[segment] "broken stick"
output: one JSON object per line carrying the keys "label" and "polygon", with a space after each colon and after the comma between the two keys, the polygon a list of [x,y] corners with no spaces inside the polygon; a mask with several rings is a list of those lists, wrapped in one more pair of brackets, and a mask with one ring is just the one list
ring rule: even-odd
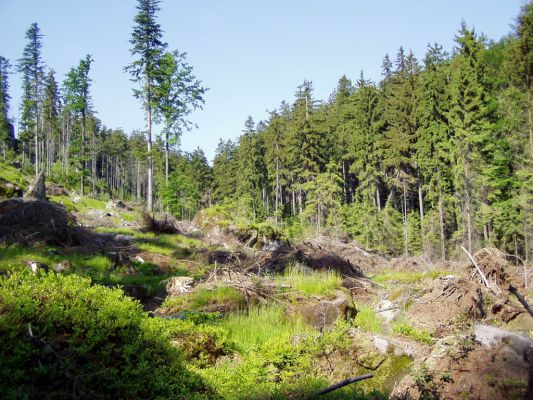
{"label": "broken stick", "polygon": [[461,248],[467,255],[475,267],[477,271],[481,277],[484,284],[487,288],[491,289],[491,288],[487,279],[483,273],[473,257],[464,246],[461,246]]}
{"label": "broken stick", "polygon": [[353,383],[367,379],[371,378],[375,375],[371,374],[367,374],[363,375],[352,378],[347,379],[336,384],[330,386],[322,390],[317,393],[318,396],[324,395],[338,389]]}

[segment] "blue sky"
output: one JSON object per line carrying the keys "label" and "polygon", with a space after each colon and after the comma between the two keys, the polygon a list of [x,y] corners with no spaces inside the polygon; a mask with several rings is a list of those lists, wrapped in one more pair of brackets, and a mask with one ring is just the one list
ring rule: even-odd
{"label": "blue sky", "polygon": [[[228,0],[162,0],[159,18],[169,48],[188,52],[188,62],[194,66],[196,75],[209,90],[203,110],[195,112],[190,119],[199,126],[182,137],[182,148],[188,152],[200,145],[211,160],[219,138],[234,138],[240,135],[245,120],[249,114],[257,121],[267,117],[267,111],[277,108],[282,100],[292,101],[296,87],[305,79],[313,81],[317,99],[328,99],[342,73],[355,80],[362,69],[368,78],[379,80],[382,57],[388,52],[393,57],[400,46],[411,49],[419,59],[423,58],[427,42],[437,42],[451,51],[454,38],[462,19],[491,39],[498,39],[509,32],[523,2],[518,0],[401,0],[364,1],[360,0]],[[144,116],[138,101],[132,97],[132,84],[122,68],[131,61],[128,44],[135,14],[136,0],[0,0],[0,54],[14,62],[21,56],[25,43],[24,32],[33,21],[38,23],[44,35],[43,57],[47,65],[55,70],[59,80],[89,52],[95,61],[91,72],[94,108],[105,125],[110,128],[121,127],[127,132],[144,128]],[[17,120],[21,89],[18,73],[11,76],[11,115]]]}

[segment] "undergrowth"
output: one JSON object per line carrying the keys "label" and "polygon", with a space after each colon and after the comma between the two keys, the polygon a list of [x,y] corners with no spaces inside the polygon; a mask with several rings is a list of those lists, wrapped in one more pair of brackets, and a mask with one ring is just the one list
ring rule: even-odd
{"label": "undergrowth", "polygon": [[297,318],[288,318],[283,307],[277,304],[267,305],[251,306],[243,312],[229,314],[220,322],[220,326],[227,330],[229,334],[229,338],[237,344],[242,350],[249,350],[274,339],[282,340],[297,334],[306,334],[313,333],[315,330]]}
{"label": "undergrowth", "polygon": [[280,284],[290,285],[291,290],[298,291],[310,296],[317,296],[330,294],[334,290],[340,288],[342,281],[341,276],[335,271],[315,271],[307,273],[301,271],[293,267],[286,270],[283,276],[278,277],[277,279]]}

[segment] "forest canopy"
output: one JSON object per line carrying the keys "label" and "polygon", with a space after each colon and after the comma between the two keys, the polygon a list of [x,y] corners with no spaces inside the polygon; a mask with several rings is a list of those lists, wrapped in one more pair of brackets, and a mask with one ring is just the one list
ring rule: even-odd
{"label": "forest canopy", "polygon": [[[106,127],[92,104],[91,69],[96,62],[90,54],[84,55],[61,81],[41,57],[46,35],[35,22],[26,31],[26,45],[17,61],[0,57],[0,148],[3,160],[18,161],[26,171],[43,172],[52,179],[91,195],[106,194],[143,203],[149,209],[169,210],[180,218],[192,218],[198,209],[218,203],[230,215],[256,223],[267,221],[292,230],[351,237],[370,249],[394,255],[426,254],[434,259],[449,259],[459,254],[461,245],[470,250],[492,244],[520,258],[530,259],[533,236],[533,161],[532,80],[533,4],[525,3],[511,32],[499,41],[490,40],[463,23],[455,34],[455,47],[448,52],[436,43],[428,45],[426,54],[416,55],[405,47],[383,58],[380,81],[367,80],[362,71],[355,81],[343,74],[328,100],[315,99],[312,81],[305,80],[297,87],[292,102],[283,102],[262,121],[245,120],[242,135],[236,140],[221,140],[211,166],[200,147],[191,153],[180,151],[179,137],[191,127],[188,114],[203,105],[205,90],[181,51],[168,51],[163,30],[157,21],[158,0],[139,0],[131,38],[132,63],[125,67],[133,82],[133,95],[139,99],[146,116],[146,128],[130,133]],[[21,75],[23,93],[17,139],[10,118],[9,75],[15,71]],[[156,132],[152,129],[154,121],[164,128]]]}

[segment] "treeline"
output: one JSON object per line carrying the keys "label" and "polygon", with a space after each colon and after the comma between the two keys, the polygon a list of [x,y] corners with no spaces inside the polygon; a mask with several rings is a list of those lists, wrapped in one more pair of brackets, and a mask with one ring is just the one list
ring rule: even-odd
{"label": "treeline", "polygon": [[[81,194],[107,193],[114,197],[133,199],[146,204],[150,210],[154,199],[157,206],[171,211],[181,216],[191,216],[199,205],[209,203],[210,168],[202,150],[198,149],[190,154],[177,152],[180,134],[192,126],[186,117],[193,109],[201,107],[205,90],[195,77],[185,58],[185,54],[178,51],[166,51],[167,44],[162,41],[162,32],[156,21],[156,13],[159,9],[157,0],[139,0],[132,35],[131,55],[138,58],[124,69],[139,86],[133,92],[134,96],[141,99],[143,108],[147,111],[147,130],[134,132],[128,136],[120,129],[108,129],[98,118],[92,102],[90,71],[94,61],[88,54],[72,67],[60,84],[53,69],[47,67],[42,57],[43,35],[37,23],[33,23],[26,32],[27,43],[20,58],[12,65],[10,61],[0,55],[0,150],[4,160],[16,160],[30,173],[44,172],[52,179],[72,188],[76,187]],[[9,75],[17,71],[22,77],[22,97],[19,111],[18,134],[15,139],[13,122],[9,116],[10,108]],[[160,133],[152,138],[152,126],[155,122],[160,124]]]}
{"label": "treeline", "polygon": [[471,251],[483,245],[495,245],[520,258],[530,259],[533,236],[533,124],[532,120],[533,38],[533,7],[531,3],[523,7],[515,31],[498,42],[490,42],[463,24],[455,37],[455,47],[450,55],[437,44],[429,45],[422,61],[401,47],[394,59],[385,56],[382,67],[382,79],[376,83],[365,79],[363,74],[353,83],[343,75],[328,102],[319,102],[313,96],[312,82],[305,81],[298,87],[292,104],[283,102],[278,109],[271,112],[268,119],[255,125],[251,118],[246,121],[244,132],[237,141],[220,141],[213,164],[214,200],[253,220],[271,219],[281,223],[313,223],[317,233],[346,233],[368,247],[396,254],[426,254],[435,259],[446,259],[459,255],[461,245]]}

